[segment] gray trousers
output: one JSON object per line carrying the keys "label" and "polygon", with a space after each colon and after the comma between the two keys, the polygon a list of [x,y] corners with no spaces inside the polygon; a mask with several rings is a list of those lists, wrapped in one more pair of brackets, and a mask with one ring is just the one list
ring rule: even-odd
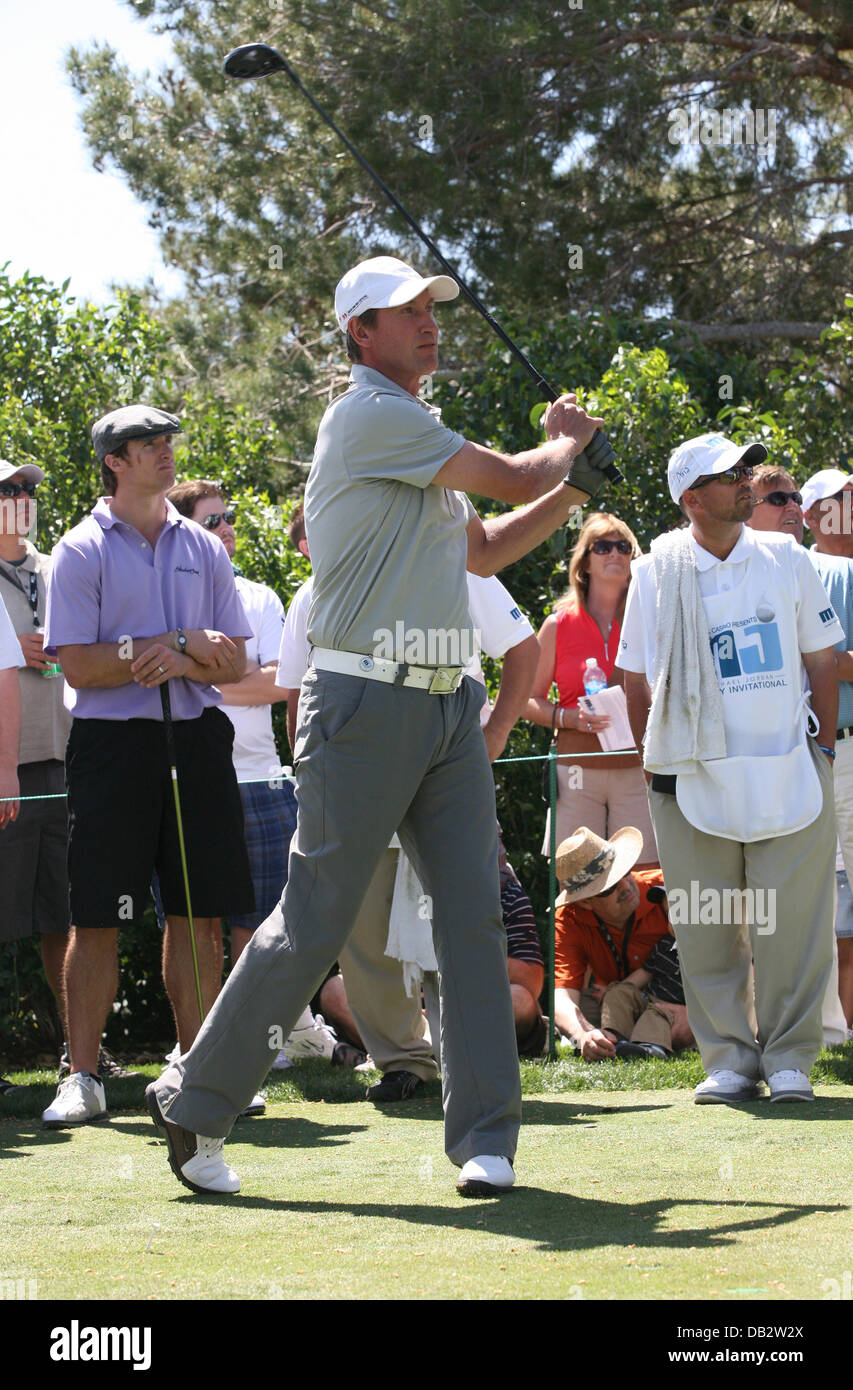
{"label": "gray trousers", "polygon": [[499,893],[494,783],[479,723],[483,688],[466,677],[455,694],[439,696],[358,677],[309,669],[302,686],[295,753],[298,817],[283,900],[251,938],[185,1059],[171,1066],[155,1084],[163,1112],[186,1128],[209,1137],[225,1137],[267,1074],[272,1058],[345,944],[375,871],[395,829],[431,900],[434,940],[440,975],[445,1145],[448,1156],[457,1166],[480,1154],[514,1156],[520,1120],[520,1080]]}
{"label": "gray trousers", "polygon": [[[833,956],[835,822],[832,766],[825,755],[811,746],[823,789],[823,811],[811,825],[791,834],[745,844],[700,832],[684,818],[674,795],[649,790],[649,803],[676,936],[688,1017],[706,1070],[729,1069],[749,1077],[769,1077],[777,1070],[796,1069],[808,1075],[822,1044],[821,1009]],[[747,888],[775,892],[767,924],[721,921],[709,910],[709,920],[677,921],[674,907],[677,889],[688,903],[693,882],[699,891]],[[751,966],[754,961],[754,998]]]}

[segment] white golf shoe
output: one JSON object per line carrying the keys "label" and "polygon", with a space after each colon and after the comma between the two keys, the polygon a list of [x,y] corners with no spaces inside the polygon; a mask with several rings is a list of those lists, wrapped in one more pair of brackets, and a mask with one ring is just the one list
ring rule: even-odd
{"label": "white golf shoe", "polygon": [[758,1079],[747,1077],[732,1070],[724,1069],[713,1069],[705,1081],[696,1086],[694,1093],[694,1102],[698,1104],[722,1104],[752,1101],[760,1099],[764,1093],[763,1083]]}
{"label": "white golf shoe", "polygon": [[42,1123],[47,1129],[77,1125],[107,1117],[104,1087],[99,1078],[84,1072],[74,1072],[60,1082],[54,1102],[42,1113]]}
{"label": "white golf shoe", "polygon": [[457,1189],[463,1196],[481,1196],[498,1195],[509,1190],[513,1186],[515,1179],[512,1163],[505,1156],[481,1155],[468,1160],[462,1168],[457,1183]]}
{"label": "white golf shoe", "polygon": [[166,1140],[170,1167],[175,1175],[189,1189],[198,1193],[237,1194],[241,1188],[239,1176],[224,1160],[223,1151],[224,1139],[201,1136],[168,1119],[160,1107],[155,1084],[150,1084],[145,1093],[149,1112],[157,1128]]}
{"label": "white golf shoe", "polygon": [[338,1043],[338,1039],[332,1029],[326,1024],[322,1015],[311,1016],[307,1009],[301,1017],[285,1042],[282,1050],[286,1058],[292,1062],[298,1059],[309,1058],[319,1058],[331,1061]]}
{"label": "white golf shoe", "polygon": [[784,1069],[773,1073],[769,1078],[770,1098],[771,1102],[788,1101],[813,1101],[815,1097],[809,1078],[800,1070],[792,1069]]}

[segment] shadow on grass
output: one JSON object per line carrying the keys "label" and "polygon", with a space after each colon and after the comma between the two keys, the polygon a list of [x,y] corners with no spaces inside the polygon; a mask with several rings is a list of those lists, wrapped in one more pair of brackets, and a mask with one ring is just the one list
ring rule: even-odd
{"label": "shadow on grass", "polygon": [[[202,1198],[176,1193],[176,1204],[199,1202],[307,1216],[343,1214],[406,1222],[421,1228],[425,1225],[480,1234],[484,1231],[535,1243],[543,1253],[599,1248],[609,1245],[646,1249],[720,1249],[731,1245],[751,1232],[775,1229],[817,1214],[839,1214],[849,1209],[839,1204],[748,1202],[734,1199],[714,1202],[715,1213],[731,1208],[731,1216],[710,1227],[707,1223],[708,1202],[701,1199],[661,1197],[643,1202],[623,1204],[542,1189],[518,1187],[499,1199],[459,1199],[455,1205],[285,1200],[245,1196],[206,1196]],[[671,1213],[688,1211],[692,1206],[702,1209],[704,1225],[684,1227],[667,1225]],[[448,1242],[448,1259],[452,1258],[452,1236]]]}

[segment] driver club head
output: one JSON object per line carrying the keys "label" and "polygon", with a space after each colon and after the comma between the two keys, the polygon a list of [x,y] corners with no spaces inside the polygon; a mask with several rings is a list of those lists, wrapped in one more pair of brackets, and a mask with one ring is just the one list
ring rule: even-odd
{"label": "driver club head", "polygon": [[266,75],[276,71],[287,70],[286,62],[276,49],[264,43],[249,43],[235,48],[224,60],[223,69],[226,75],[232,78],[243,80]]}

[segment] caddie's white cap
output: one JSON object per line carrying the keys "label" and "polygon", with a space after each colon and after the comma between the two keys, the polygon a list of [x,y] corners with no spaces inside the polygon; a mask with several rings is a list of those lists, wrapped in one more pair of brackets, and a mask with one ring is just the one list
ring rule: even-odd
{"label": "caddie's white cap", "polygon": [[19,476],[26,481],[32,482],[37,484],[42,482],[45,477],[45,473],[38,465],[30,464],[16,465],[6,460],[0,459],[0,482],[4,482],[15,476]]}
{"label": "caddie's white cap", "polygon": [[802,497],[802,511],[806,511],[816,503],[837,494],[848,486],[853,485],[853,475],[836,468],[828,468],[819,471],[810,477],[801,489]]}
{"label": "caddie's white cap", "polygon": [[335,293],[335,312],[340,329],[345,332],[350,318],[368,310],[393,307],[409,303],[428,289],[436,302],[454,300],[460,292],[456,281],[445,274],[424,278],[410,266],[395,257],[381,256],[361,262],[346,273],[337,285]]}
{"label": "caddie's white cap", "polygon": [[767,451],[764,445],[757,442],[745,445],[734,442],[717,433],[708,433],[683,442],[671,455],[668,466],[668,484],[673,501],[677,504],[683,493],[695,483],[698,478],[724,472],[738,464],[757,465],[767,459]]}

